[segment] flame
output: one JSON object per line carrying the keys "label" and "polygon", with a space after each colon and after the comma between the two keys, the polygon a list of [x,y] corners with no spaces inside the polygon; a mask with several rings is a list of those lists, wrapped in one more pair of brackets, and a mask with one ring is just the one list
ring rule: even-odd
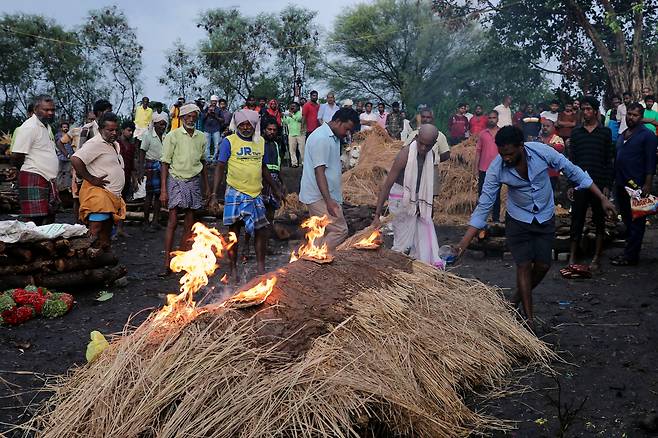
{"label": "flame", "polygon": [[175,251],[170,264],[171,270],[175,272],[186,271],[180,280],[180,294],[168,294],[167,303],[158,313],[155,318],[156,321],[164,319],[173,314],[184,317],[192,317],[196,314],[194,295],[200,288],[208,284],[209,276],[213,274],[217,267],[217,259],[223,257],[226,251],[238,241],[235,233],[229,233],[228,242],[215,228],[208,228],[200,223],[195,223],[192,228],[194,236],[192,247],[189,251]]}
{"label": "flame", "polygon": [[277,277],[271,277],[271,278],[263,280],[250,289],[238,292],[220,305],[223,307],[229,307],[236,308],[254,306],[261,304],[266,300],[271,293],[277,281]]}
{"label": "flame", "polygon": [[369,236],[360,240],[352,246],[359,249],[378,249],[382,242],[381,236],[381,232],[378,230],[374,230]]}
{"label": "flame", "polygon": [[220,280],[220,282],[224,284],[228,284],[228,275],[225,273]]}
{"label": "flame", "polygon": [[307,243],[301,246],[296,253],[293,251],[289,262],[291,263],[303,257],[318,260],[330,260],[331,258],[327,244],[325,243],[318,247],[315,243],[316,239],[324,236],[327,225],[331,223],[331,221],[326,214],[322,216],[312,216],[301,224],[301,227],[309,229],[305,236]]}

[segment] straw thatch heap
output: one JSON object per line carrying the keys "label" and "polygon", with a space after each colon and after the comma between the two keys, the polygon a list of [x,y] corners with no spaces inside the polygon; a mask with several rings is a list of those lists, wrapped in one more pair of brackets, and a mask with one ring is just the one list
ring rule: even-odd
{"label": "straw thatch heap", "polygon": [[189,323],[156,324],[152,317],[134,331],[126,330],[90,365],[79,368],[57,384],[54,395],[30,425],[39,437],[295,437],[413,436],[418,437],[464,437],[473,432],[506,426],[498,420],[481,416],[464,403],[464,398],[498,388],[502,378],[521,363],[546,364],[552,355],[546,346],[520,325],[497,291],[477,281],[459,278],[385,249],[374,251],[339,250],[333,263],[324,266],[308,261],[298,261],[277,272],[278,283],[266,302],[258,307],[239,310],[210,309]]}

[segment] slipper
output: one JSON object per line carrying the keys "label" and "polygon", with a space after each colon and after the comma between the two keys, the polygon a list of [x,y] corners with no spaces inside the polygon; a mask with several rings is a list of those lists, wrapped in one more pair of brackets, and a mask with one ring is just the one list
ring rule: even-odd
{"label": "slipper", "polygon": [[611,264],[615,266],[634,266],[638,264],[638,261],[629,260],[623,256],[619,256],[612,259],[611,260]]}
{"label": "slipper", "polygon": [[587,279],[592,278],[592,274],[587,265],[572,264],[560,270],[560,274],[561,274],[563,278],[570,279]]}

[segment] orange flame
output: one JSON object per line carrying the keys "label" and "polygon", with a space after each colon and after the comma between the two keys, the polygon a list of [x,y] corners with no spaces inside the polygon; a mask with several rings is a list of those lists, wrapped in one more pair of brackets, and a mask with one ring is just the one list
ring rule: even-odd
{"label": "orange flame", "polygon": [[220,282],[224,284],[228,284],[228,275],[225,273],[220,280]]}
{"label": "orange flame", "polygon": [[209,276],[213,274],[217,267],[217,259],[223,257],[226,251],[238,241],[235,233],[229,233],[228,241],[214,228],[208,228],[200,223],[195,223],[192,228],[194,239],[192,247],[189,251],[175,251],[170,264],[171,270],[175,272],[186,271],[180,280],[180,294],[171,294],[167,296],[167,303],[155,317],[156,321],[164,319],[173,313],[183,317],[193,317],[196,312],[193,296],[200,288],[208,284]]}
{"label": "orange flame", "polygon": [[317,216],[312,216],[301,224],[301,227],[309,229],[305,236],[307,243],[301,246],[296,253],[293,250],[289,263],[291,263],[303,257],[322,261],[331,259],[331,258],[327,244],[325,243],[318,247],[315,243],[316,239],[323,237],[327,226],[331,221],[326,214],[321,217]]}
{"label": "orange flame", "polygon": [[220,305],[223,307],[229,307],[236,308],[254,306],[261,304],[266,300],[271,293],[277,281],[276,276],[268,279],[263,280],[255,286],[247,290],[239,292]]}
{"label": "orange flame", "polygon": [[353,245],[354,248],[361,249],[378,249],[382,242],[381,236],[381,232],[378,230],[374,230],[369,236],[360,240]]}

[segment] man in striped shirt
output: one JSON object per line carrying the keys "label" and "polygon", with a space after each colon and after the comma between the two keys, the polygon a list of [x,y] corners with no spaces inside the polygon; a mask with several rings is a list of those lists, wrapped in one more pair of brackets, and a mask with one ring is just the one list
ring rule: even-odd
{"label": "man in striped shirt", "polygon": [[[569,149],[572,162],[587,172],[596,184],[607,197],[612,186],[614,171],[614,147],[612,143],[610,129],[600,125],[599,102],[591,96],[581,98],[581,107],[584,123],[572,130]],[[574,191],[574,201],[571,214],[571,248],[569,260],[569,266],[576,264],[576,257],[586,218],[587,210],[591,205],[592,211],[592,218],[596,228],[596,250],[589,269],[593,271],[598,269],[603,247],[603,240],[605,228],[605,215],[599,199],[595,197],[588,191],[580,191]]]}

